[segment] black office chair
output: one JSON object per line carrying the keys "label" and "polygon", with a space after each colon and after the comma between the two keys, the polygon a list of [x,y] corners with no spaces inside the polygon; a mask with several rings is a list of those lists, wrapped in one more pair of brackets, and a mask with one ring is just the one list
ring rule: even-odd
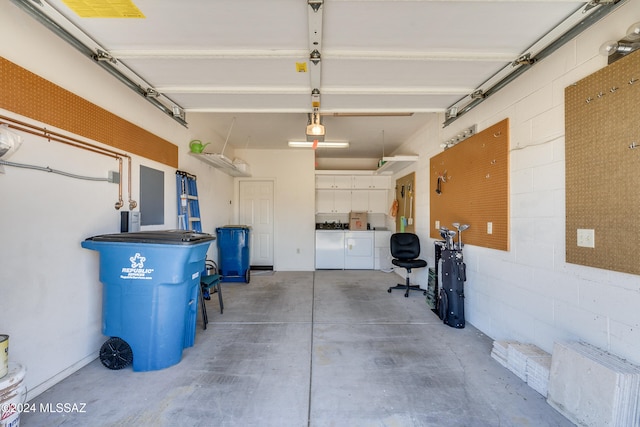
{"label": "black office chair", "polygon": [[412,233],[396,233],[391,236],[390,243],[390,250],[393,257],[392,264],[407,270],[406,283],[397,285],[389,288],[387,292],[391,293],[393,289],[405,289],[404,297],[409,297],[409,290],[421,290],[425,296],[427,292],[418,285],[410,285],[410,273],[413,268],[423,268],[427,266],[427,261],[418,258],[420,254],[420,244],[418,236]]}

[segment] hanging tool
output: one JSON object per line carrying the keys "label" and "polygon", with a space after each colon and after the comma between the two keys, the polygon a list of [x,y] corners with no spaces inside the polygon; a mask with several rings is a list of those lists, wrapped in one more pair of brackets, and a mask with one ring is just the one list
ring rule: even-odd
{"label": "hanging tool", "polygon": [[392,205],[390,211],[390,215],[394,218],[397,216],[399,205],[397,198],[392,202]]}
{"label": "hanging tool", "polygon": [[400,232],[404,232],[405,231],[406,221],[406,200],[405,185],[401,185],[401,196],[403,200],[403,208],[402,215],[400,218]]}
{"label": "hanging tool", "polygon": [[411,182],[408,186],[408,193],[410,201],[409,202],[409,215],[407,219],[407,224],[412,226],[413,222],[412,211],[413,202],[413,198],[412,185]]}
{"label": "hanging tool", "polygon": [[446,183],[446,174],[447,172],[446,169],[443,173],[438,175],[437,181],[437,185],[436,190],[435,190],[437,194],[441,194],[442,192],[441,185],[442,183]]}

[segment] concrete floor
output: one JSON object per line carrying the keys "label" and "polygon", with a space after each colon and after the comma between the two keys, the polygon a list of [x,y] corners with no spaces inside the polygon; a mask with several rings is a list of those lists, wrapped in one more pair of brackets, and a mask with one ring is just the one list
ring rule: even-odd
{"label": "concrete floor", "polygon": [[314,272],[278,272],[268,275],[252,274],[251,284],[225,283],[223,290],[225,309],[220,315],[216,295],[207,303],[210,323],[204,331],[199,317],[195,346],[184,350],[181,363],[159,371],[133,372],[130,367],[117,371],[107,370],[96,360],[34,399],[36,405],[52,403],[86,404],[81,413],[23,412],[20,422],[22,427],[43,426],[296,426],[328,427],[355,426],[537,426],[570,426],[574,425],[548,405],[543,397],[490,357],[492,340],[470,325],[463,329],[455,329],[445,325],[428,309],[423,294],[415,291],[406,299],[401,291],[387,292],[387,288],[398,281],[398,275],[376,271],[318,271]]}

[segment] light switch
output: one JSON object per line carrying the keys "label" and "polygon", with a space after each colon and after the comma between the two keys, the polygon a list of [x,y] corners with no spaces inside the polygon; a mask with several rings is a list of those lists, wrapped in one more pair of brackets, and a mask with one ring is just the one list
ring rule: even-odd
{"label": "light switch", "polygon": [[435,222],[435,227],[436,229],[440,229],[440,222],[441,221],[437,220]]}
{"label": "light switch", "polygon": [[577,246],[591,248],[595,248],[595,229],[577,229]]}
{"label": "light switch", "polygon": [[487,234],[492,234],[493,229],[493,225],[492,222],[487,222]]}

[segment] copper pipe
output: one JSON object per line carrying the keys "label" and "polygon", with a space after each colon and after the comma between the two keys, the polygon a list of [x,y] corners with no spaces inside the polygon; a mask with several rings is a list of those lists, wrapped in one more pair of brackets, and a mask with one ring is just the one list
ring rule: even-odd
{"label": "copper pipe", "polygon": [[[112,150],[52,131],[29,124],[6,116],[0,115],[0,119],[6,123],[0,122],[0,124],[5,124],[11,128],[27,133],[44,138],[89,151],[118,159],[120,177],[122,177],[122,158],[127,158],[128,164],[128,185],[129,207],[132,211],[137,206],[137,202],[133,200],[131,196],[132,182],[131,176],[132,164],[132,160],[129,155]],[[119,181],[119,199],[115,206],[118,210],[124,205],[122,197],[122,180]]]}
{"label": "copper pipe", "polygon": [[132,165],[131,158],[128,156],[128,187],[129,205],[129,209],[132,210],[136,208],[137,204],[137,202],[133,200],[132,199],[131,195],[132,191],[131,187],[132,187],[131,173],[132,169]]}
{"label": "copper pipe", "polygon": [[[121,209],[124,204],[123,202],[122,193],[122,186],[121,181],[120,179],[119,186],[119,196],[118,200],[115,205],[115,209],[117,210]],[[122,157],[118,157],[119,167],[119,173],[121,177],[122,175]]]}

